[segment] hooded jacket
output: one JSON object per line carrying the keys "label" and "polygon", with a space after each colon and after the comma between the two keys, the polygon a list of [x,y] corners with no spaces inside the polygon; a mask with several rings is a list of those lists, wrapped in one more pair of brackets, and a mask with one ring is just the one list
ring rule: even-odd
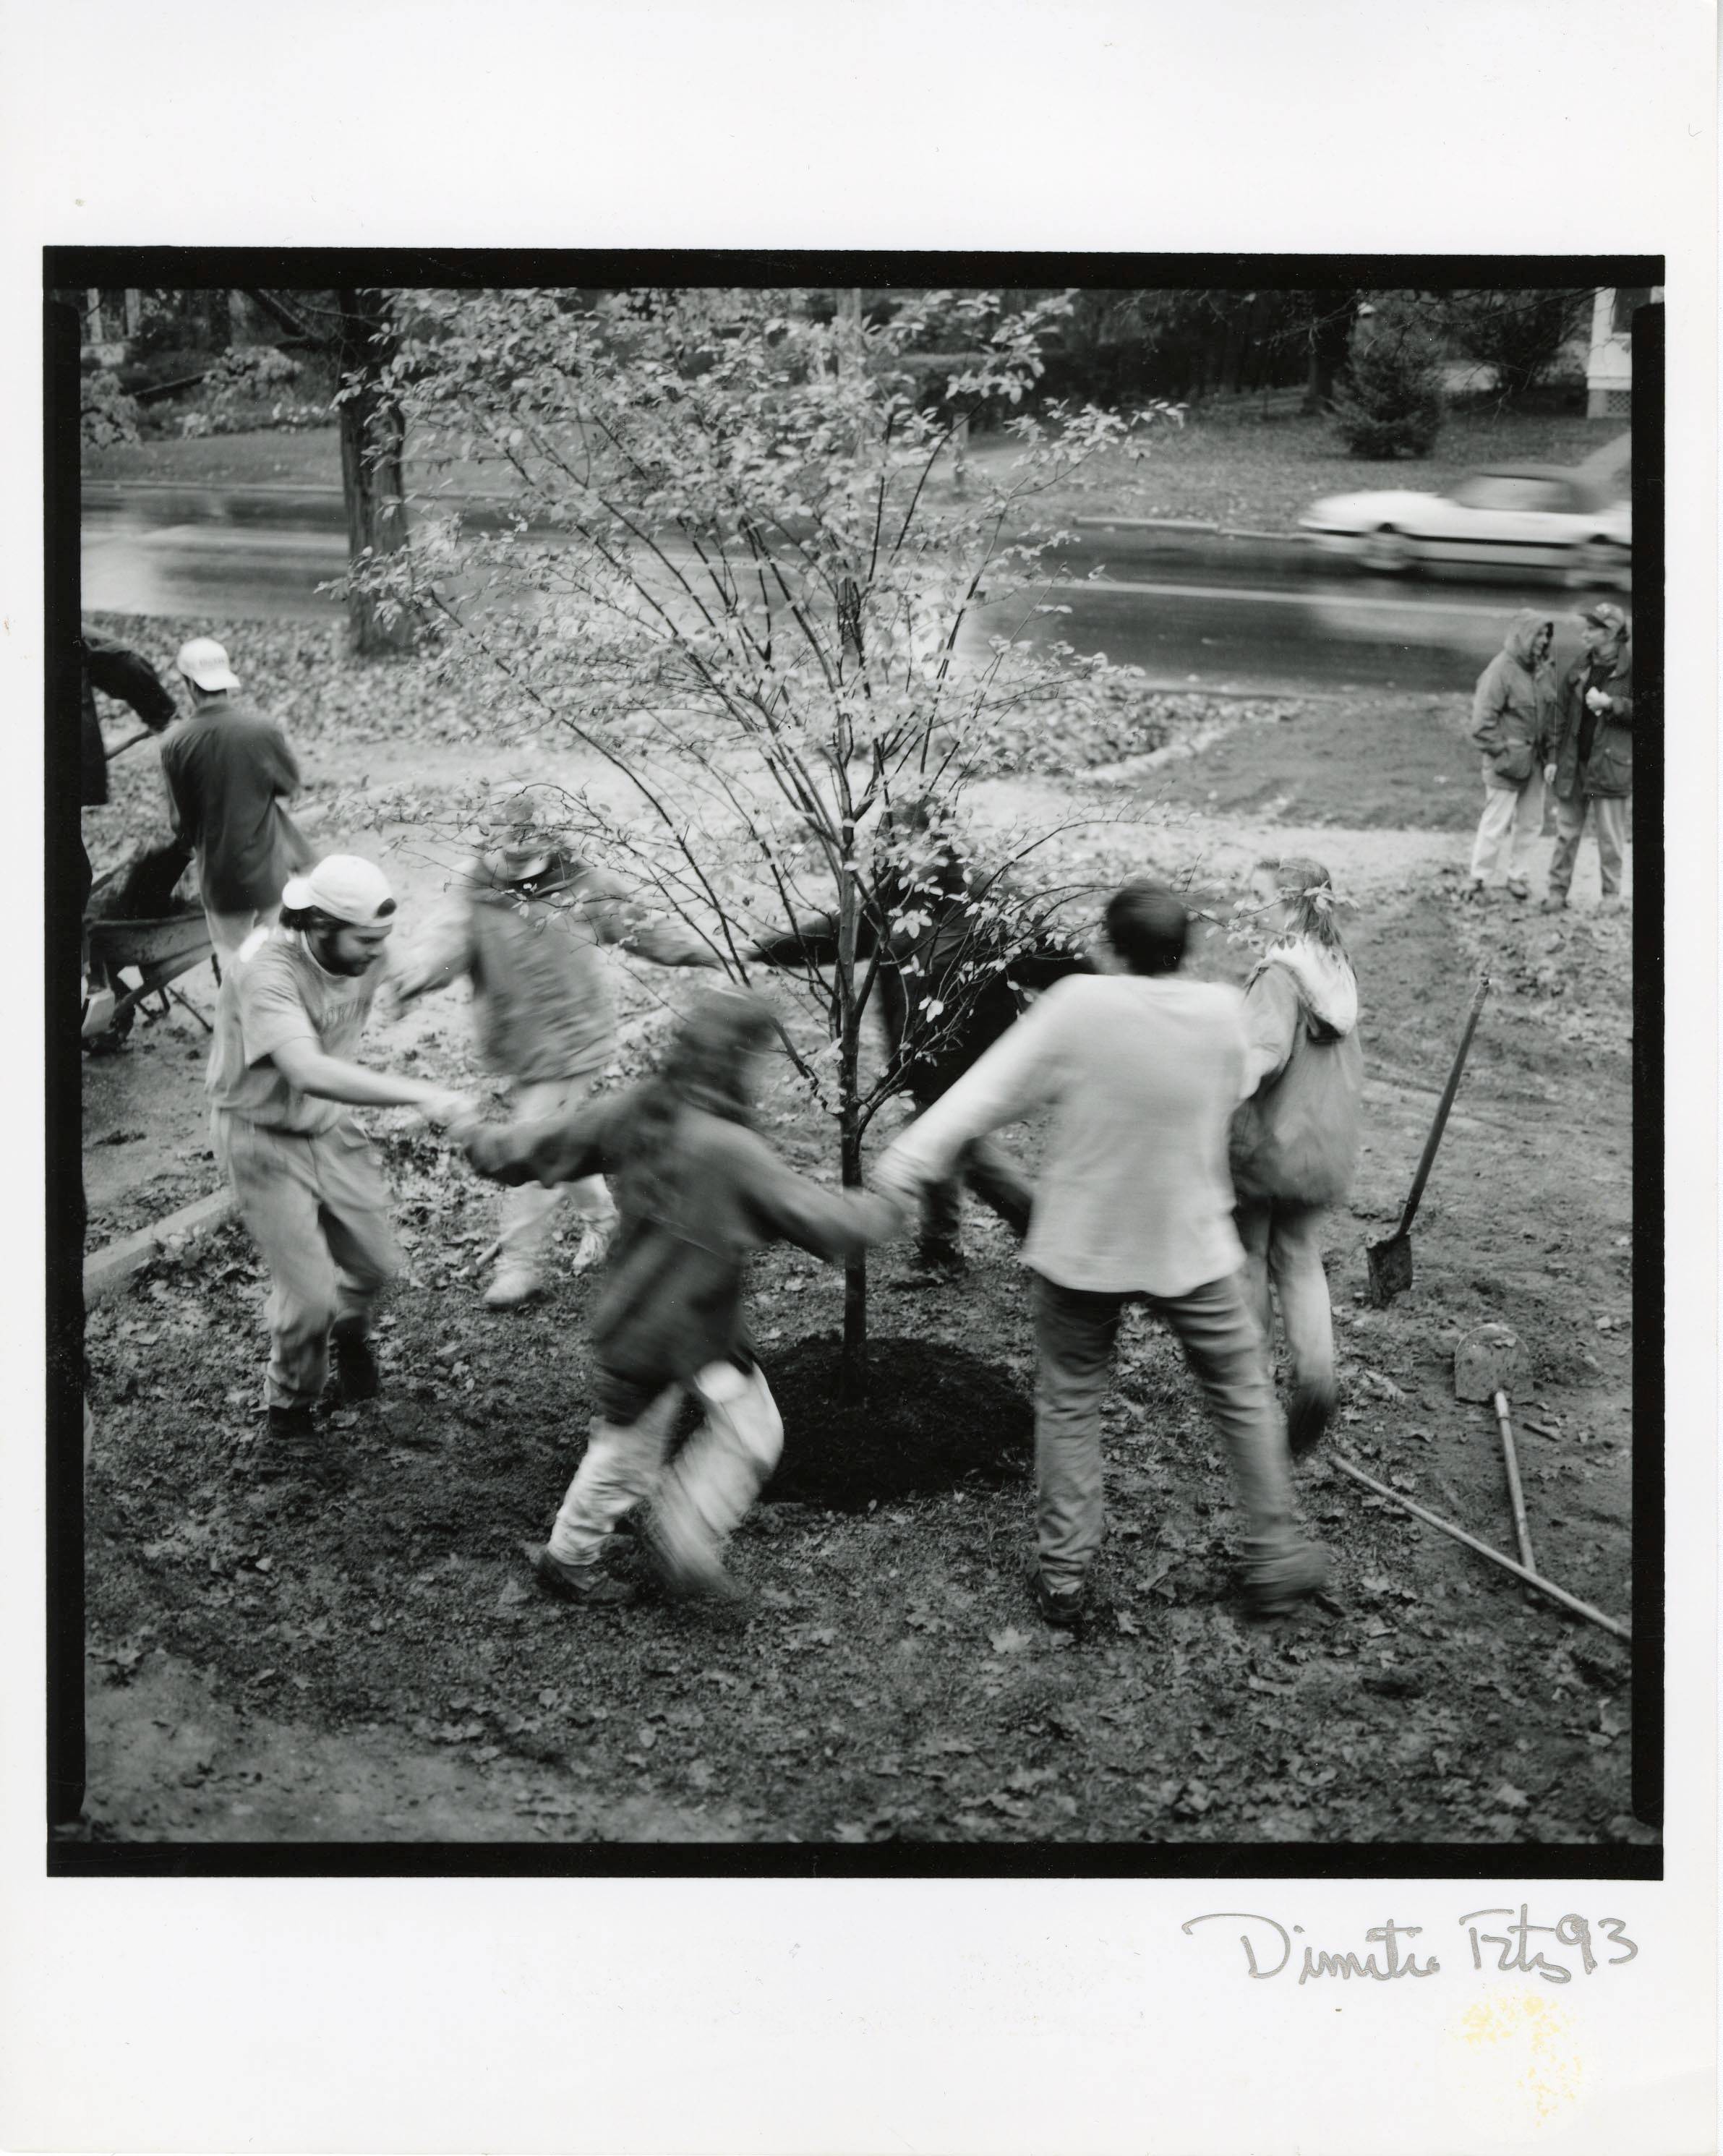
{"label": "hooded jacket", "polygon": [[1521,608],[1513,617],[1502,649],[1480,675],[1474,692],[1470,738],[1484,752],[1485,784],[1518,792],[1547,759],[1554,720],[1556,687],[1554,669],[1547,657],[1534,664],[1532,654],[1540,631],[1554,628],[1550,618]]}
{"label": "hooded jacket", "polygon": [[1234,1115],[1229,1149],[1235,1192],[1242,1199],[1269,1199],[1291,1203],[1331,1205],[1347,1194],[1356,1168],[1361,1131],[1363,1076],[1356,977],[1345,957],[1308,937],[1290,937],[1274,945],[1247,983],[1244,1015],[1249,1048],[1245,1084],[1252,1089]]}
{"label": "hooded jacket", "polygon": [[[1612,664],[1601,665],[1593,677],[1592,655],[1587,652],[1563,675],[1560,690],[1551,757],[1557,767],[1553,788],[1559,800],[1570,802],[1577,798],[1623,798],[1632,793],[1633,696],[1631,644],[1624,637]],[[1587,757],[1581,765],[1580,744],[1586,714],[1585,695],[1589,685],[1602,689],[1612,700],[1612,709],[1598,715]]]}
{"label": "hooded jacket", "polygon": [[88,631],[79,643],[81,672],[80,742],[80,799],[82,805],[103,805],[109,800],[105,752],[94,693],[96,690],[126,702],[150,728],[161,733],[179,716],[174,699],[149,661],[134,650]]}
{"label": "hooded jacket", "polygon": [[638,1128],[649,1089],[644,1086],[588,1101],[549,1120],[480,1129],[468,1140],[468,1157],[479,1173],[513,1185],[536,1179],[546,1187],[602,1173],[614,1178],[621,1214],[590,1336],[601,1375],[601,1410],[610,1420],[632,1422],[668,1384],[686,1383],[715,1359],[752,1359],[741,1300],[747,1260],[753,1250],[784,1240],[827,1260],[847,1260],[901,1231],[904,1214],[891,1199],[860,1192],[828,1192],[793,1173],[748,1126],[690,1105],[681,1107],[667,1154],[649,1181],[635,1166]]}

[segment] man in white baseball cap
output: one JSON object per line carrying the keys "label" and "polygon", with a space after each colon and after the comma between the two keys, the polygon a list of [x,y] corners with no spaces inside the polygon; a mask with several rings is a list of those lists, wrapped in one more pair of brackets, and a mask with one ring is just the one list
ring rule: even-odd
{"label": "man in white baseball cap", "polygon": [[332,1345],[339,1391],[349,1401],[374,1397],[380,1383],[368,1337],[371,1307],[400,1264],[381,1171],[371,1142],[346,1111],[352,1106],[411,1106],[429,1123],[467,1126],[479,1112],[469,1098],[414,1077],[372,1072],[352,1060],[371,1008],[397,907],[387,879],[373,862],[336,854],[285,883],[280,925],[254,932],[224,973],[208,1081],[214,1148],[272,1277],[264,1475],[338,1478],[343,1457],[339,1440],[311,1419],[326,1381]]}
{"label": "man in white baseball cap", "polygon": [[204,906],[213,942],[223,959],[235,952],[255,928],[275,920],[287,875],[310,861],[310,848],[288,814],[286,805],[302,784],[298,764],[280,728],[236,696],[240,684],[222,644],[204,636],[184,643],[175,662],[195,706],[192,717],[168,733],[160,754],[177,835],[195,851]]}

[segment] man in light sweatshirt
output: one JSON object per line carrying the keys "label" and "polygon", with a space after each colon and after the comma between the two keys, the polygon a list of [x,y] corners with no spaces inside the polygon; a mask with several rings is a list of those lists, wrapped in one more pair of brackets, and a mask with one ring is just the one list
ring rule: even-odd
{"label": "man in light sweatshirt", "polygon": [[1264,1342],[1244,1296],[1228,1162],[1228,1124],[1245,1088],[1247,1045],[1238,990],[1177,978],[1189,924],[1175,894],[1141,880],[1124,886],[1107,906],[1105,931],[1117,973],[1059,982],[888,1151],[874,1173],[877,1188],[905,1189],[944,1174],[965,1142],[1044,1106],[1054,1114],[1023,1258],[1033,1272],[1038,1362],[1036,1447],[1038,1561],[1031,1584],[1043,1616],[1059,1626],[1081,1623],[1086,1578],[1105,1528],[1100,1421],[1120,1316],[1127,1302],[1146,1301],[1177,1333],[1221,1430],[1245,1522],[1242,1579],[1253,1609],[1271,1614],[1325,1584],[1326,1554],[1297,1529],[1285,1429],[1275,1407]]}

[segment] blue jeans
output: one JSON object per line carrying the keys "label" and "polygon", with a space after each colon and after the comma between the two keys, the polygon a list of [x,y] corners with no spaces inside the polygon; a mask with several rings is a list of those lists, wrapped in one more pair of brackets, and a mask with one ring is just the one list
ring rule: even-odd
{"label": "blue jeans", "polygon": [[1264,1346],[1237,1277],[1226,1276],[1173,1297],[1074,1290],[1034,1276],[1033,1303],[1038,1358],[1035,1439],[1039,1565],[1047,1585],[1059,1591],[1080,1584],[1099,1548],[1105,1527],[1100,1412],[1110,1379],[1120,1318],[1127,1302],[1143,1302],[1166,1322],[1178,1338],[1222,1435],[1237,1498],[1245,1517],[1244,1555],[1248,1562],[1276,1557],[1297,1540],[1290,1462],[1284,1426],[1274,1399]]}

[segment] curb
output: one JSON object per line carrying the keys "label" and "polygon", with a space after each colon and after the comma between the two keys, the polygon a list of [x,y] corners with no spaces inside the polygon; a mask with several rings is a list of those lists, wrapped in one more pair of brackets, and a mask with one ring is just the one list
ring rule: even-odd
{"label": "curb", "polygon": [[175,1240],[189,1240],[201,1236],[224,1219],[233,1209],[232,1194],[224,1188],[192,1202],[167,1217],[108,1245],[85,1260],[83,1270],[83,1291],[86,1307],[115,1291]]}

